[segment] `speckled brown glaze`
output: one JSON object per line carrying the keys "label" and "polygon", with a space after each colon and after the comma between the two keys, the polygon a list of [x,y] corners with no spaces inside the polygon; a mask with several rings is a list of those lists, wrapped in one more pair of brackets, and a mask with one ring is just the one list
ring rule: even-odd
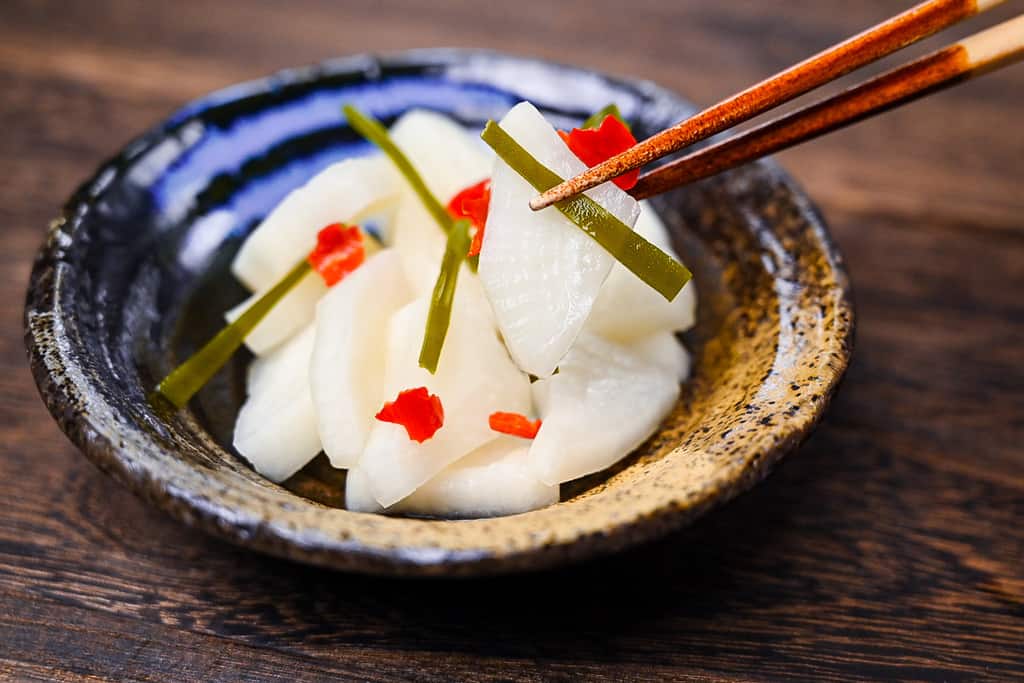
{"label": "speckled brown glaze", "polygon": [[[695,353],[695,376],[684,387],[679,404],[652,439],[612,470],[563,487],[563,502],[531,513],[495,519],[448,521],[383,517],[337,510],[338,487],[316,462],[289,485],[307,498],[261,478],[231,452],[229,435],[245,359],[240,357],[186,412],[166,413],[145,401],[154,379],[215,326],[226,297],[241,294],[227,285],[226,265],[233,249],[230,238],[214,246],[201,268],[182,268],[172,257],[176,243],[194,224],[160,214],[129,186],[119,185],[156,145],[184,131],[189,119],[149,132],[101,170],[68,202],[63,219],[53,222],[32,274],[25,314],[27,347],[40,392],[59,425],[94,463],[143,497],[184,522],[243,545],[293,559],[346,570],[401,575],[469,575],[539,568],[621,549],[677,528],[754,484],[807,435],[822,414],[848,363],[853,330],[850,291],[842,260],[816,211],[771,161],[745,167],[657,198],[655,202],[697,281],[701,322],[684,337]],[[365,57],[280,75],[270,82],[248,85],[245,93],[277,92],[283,83],[307,89],[325,81],[370,81],[425,67],[430,74],[455,72],[469,65],[560,77],[599,78],[570,68],[473,51],[420,51],[379,60]],[[677,119],[688,105],[655,85],[600,78],[595,82],[639,103],[632,116],[643,134]],[[549,115],[575,117],[585,113],[569,102],[562,110],[548,102]],[[239,178],[216,178],[218,193]]]}

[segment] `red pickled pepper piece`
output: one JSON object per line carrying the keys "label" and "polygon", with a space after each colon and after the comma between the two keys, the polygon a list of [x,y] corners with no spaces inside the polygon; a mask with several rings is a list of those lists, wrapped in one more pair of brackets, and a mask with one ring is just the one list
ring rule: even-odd
{"label": "red pickled pepper piece", "polygon": [[[598,128],[579,129],[575,128],[570,132],[559,131],[559,134],[574,154],[590,168],[634,146],[637,141],[627,126],[615,116],[609,114]],[[614,179],[614,183],[625,191],[631,189],[636,185],[639,178],[640,169],[635,169]]]}
{"label": "red pickled pepper piece", "polygon": [[365,248],[362,231],[356,226],[347,226],[341,223],[336,223],[327,226],[320,230],[317,237],[317,244],[308,256],[308,260],[313,269],[321,275],[328,286],[332,286],[361,265],[365,259]]}
{"label": "red pickled pepper piece", "polygon": [[466,218],[470,220],[474,229],[470,246],[467,257],[479,255],[482,245],[484,230],[488,214],[491,191],[491,180],[487,178],[462,190],[451,199],[447,207],[448,212],[456,219]]}
{"label": "red pickled pepper piece", "polygon": [[489,416],[489,425],[492,430],[497,432],[529,439],[535,438],[542,424],[540,419],[531,421],[525,416],[519,413],[496,411]]}
{"label": "red pickled pepper piece", "polygon": [[400,392],[394,401],[387,401],[375,417],[379,421],[394,423],[404,427],[410,439],[421,443],[431,438],[443,426],[444,420],[443,406],[439,397],[430,393],[426,387],[420,387]]}

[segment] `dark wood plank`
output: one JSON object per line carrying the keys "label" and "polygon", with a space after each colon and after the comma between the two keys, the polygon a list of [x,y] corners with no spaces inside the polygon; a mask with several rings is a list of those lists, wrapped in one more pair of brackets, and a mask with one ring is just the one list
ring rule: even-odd
{"label": "dark wood plank", "polygon": [[[474,655],[418,651],[391,652],[349,645],[333,656],[316,658],[260,648],[218,637],[199,635],[179,628],[159,627],[129,618],[115,618],[59,602],[28,602],[28,595],[0,595],[0,622],[7,641],[3,650],[10,656],[0,656],[0,676],[16,676],[20,680],[63,681],[107,680],[160,682],[169,680],[219,682],[283,680],[299,682],[327,680],[444,682],[460,679],[487,681],[508,680],[501,670],[516,669],[518,678],[528,681],[550,680],[560,669],[557,664],[547,670],[534,663],[515,660],[493,660],[491,670],[482,669]],[[670,671],[657,667],[640,677],[644,680],[662,680]],[[60,629],[54,629],[54,616],[59,616]],[[606,673],[622,671],[614,664]],[[48,633],[46,639],[39,639],[40,630]]]}
{"label": "dark wood plank", "polygon": [[[943,680],[1006,680],[1024,676],[1024,354],[1024,191],[1023,69],[1007,70],[788,153],[781,158],[817,199],[847,255],[856,288],[859,318],[856,358],[833,408],[815,436],[760,487],[673,537],[618,556],[545,574],[463,582],[398,582],[330,573],[248,553],[179,526],[114,485],[67,445],[38,400],[23,358],[20,297],[42,229],[65,197],[102,157],[191,97],[244,78],[342,53],[433,44],[485,45],[650,77],[708,103],[896,11],[892,2],[782,2],[666,3],[655,0],[503,4],[464,0],[289,3],[289,12],[271,0],[165,3],[6,0],[0,8],[0,216],[0,285],[12,295],[0,300],[0,497],[0,677],[21,680],[447,680],[891,678]],[[958,35],[1018,10],[1007,7],[952,33]]]}

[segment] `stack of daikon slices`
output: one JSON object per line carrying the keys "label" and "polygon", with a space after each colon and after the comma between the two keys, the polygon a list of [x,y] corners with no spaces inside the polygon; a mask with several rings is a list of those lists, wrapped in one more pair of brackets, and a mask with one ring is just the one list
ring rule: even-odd
{"label": "stack of daikon slices", "polygon": [[[348,470],[346,499],[349,510],[463,517],[515,514],[557,502],[560,483],[609,467],[649,437],[674,404],[689,369],[688,356],[674,334],[694,324],[695,294],[691,283],[670,303],[624,268],[554,208],[532,213],[527,204],[534,190],[474,136],[446,117],[426,111],[410,111],[393,126],[390,134],[443,204],[464,188],[490,176],[492,197],[477,274],[464,265],[460,272],[451,321],[437,371],[432,375],[417,365],[432,290],[445,244],[444,233],[384,155],[348,160],[329,167],[283,200],[246,240],[233,265],[233,273],[257,296],[278,281],[313,246],[318,229],[332,223],[360,223],[371,216],[381,225],[384,247],[330,290],[314,272],[293,289],[245,342],[256,356],[248,374],[248,398],[238,415],[233,445],[262,475],[279,482],[289,478],[323,450],[333,466]],[[563,177],[585,169],[533,105],[521,102],[500,123],[530,154]],[[373,416],[402,390],[425,386],[443,402],[445,424],[423,444],[410,439],[402,426],[377,420]],[[654,211],[608,182],[587,194],[658,247],[673,254],[666,230]],[[534,440],[492,432],[487,418],[497,411],[521,413],[544,421]],[[251,299],[225,314],[233,320]]]}

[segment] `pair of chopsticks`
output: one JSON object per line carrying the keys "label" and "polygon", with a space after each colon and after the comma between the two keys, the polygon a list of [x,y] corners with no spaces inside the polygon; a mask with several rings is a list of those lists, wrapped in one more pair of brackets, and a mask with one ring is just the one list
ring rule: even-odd
{"label": "pair of chopsticks", "polygon": [[[630,194],[640,200],[707,177],[846,126],[925,95],[1024,58],[1024,14],[1003,23],[811,105],[726,140],[690,154],[642,175]],[[529,204],[536,211],[680,150],[756,116],[965,19],[1001,4],[1005,0],[929,0],[783,71],[651,137],[535,197]]]}

